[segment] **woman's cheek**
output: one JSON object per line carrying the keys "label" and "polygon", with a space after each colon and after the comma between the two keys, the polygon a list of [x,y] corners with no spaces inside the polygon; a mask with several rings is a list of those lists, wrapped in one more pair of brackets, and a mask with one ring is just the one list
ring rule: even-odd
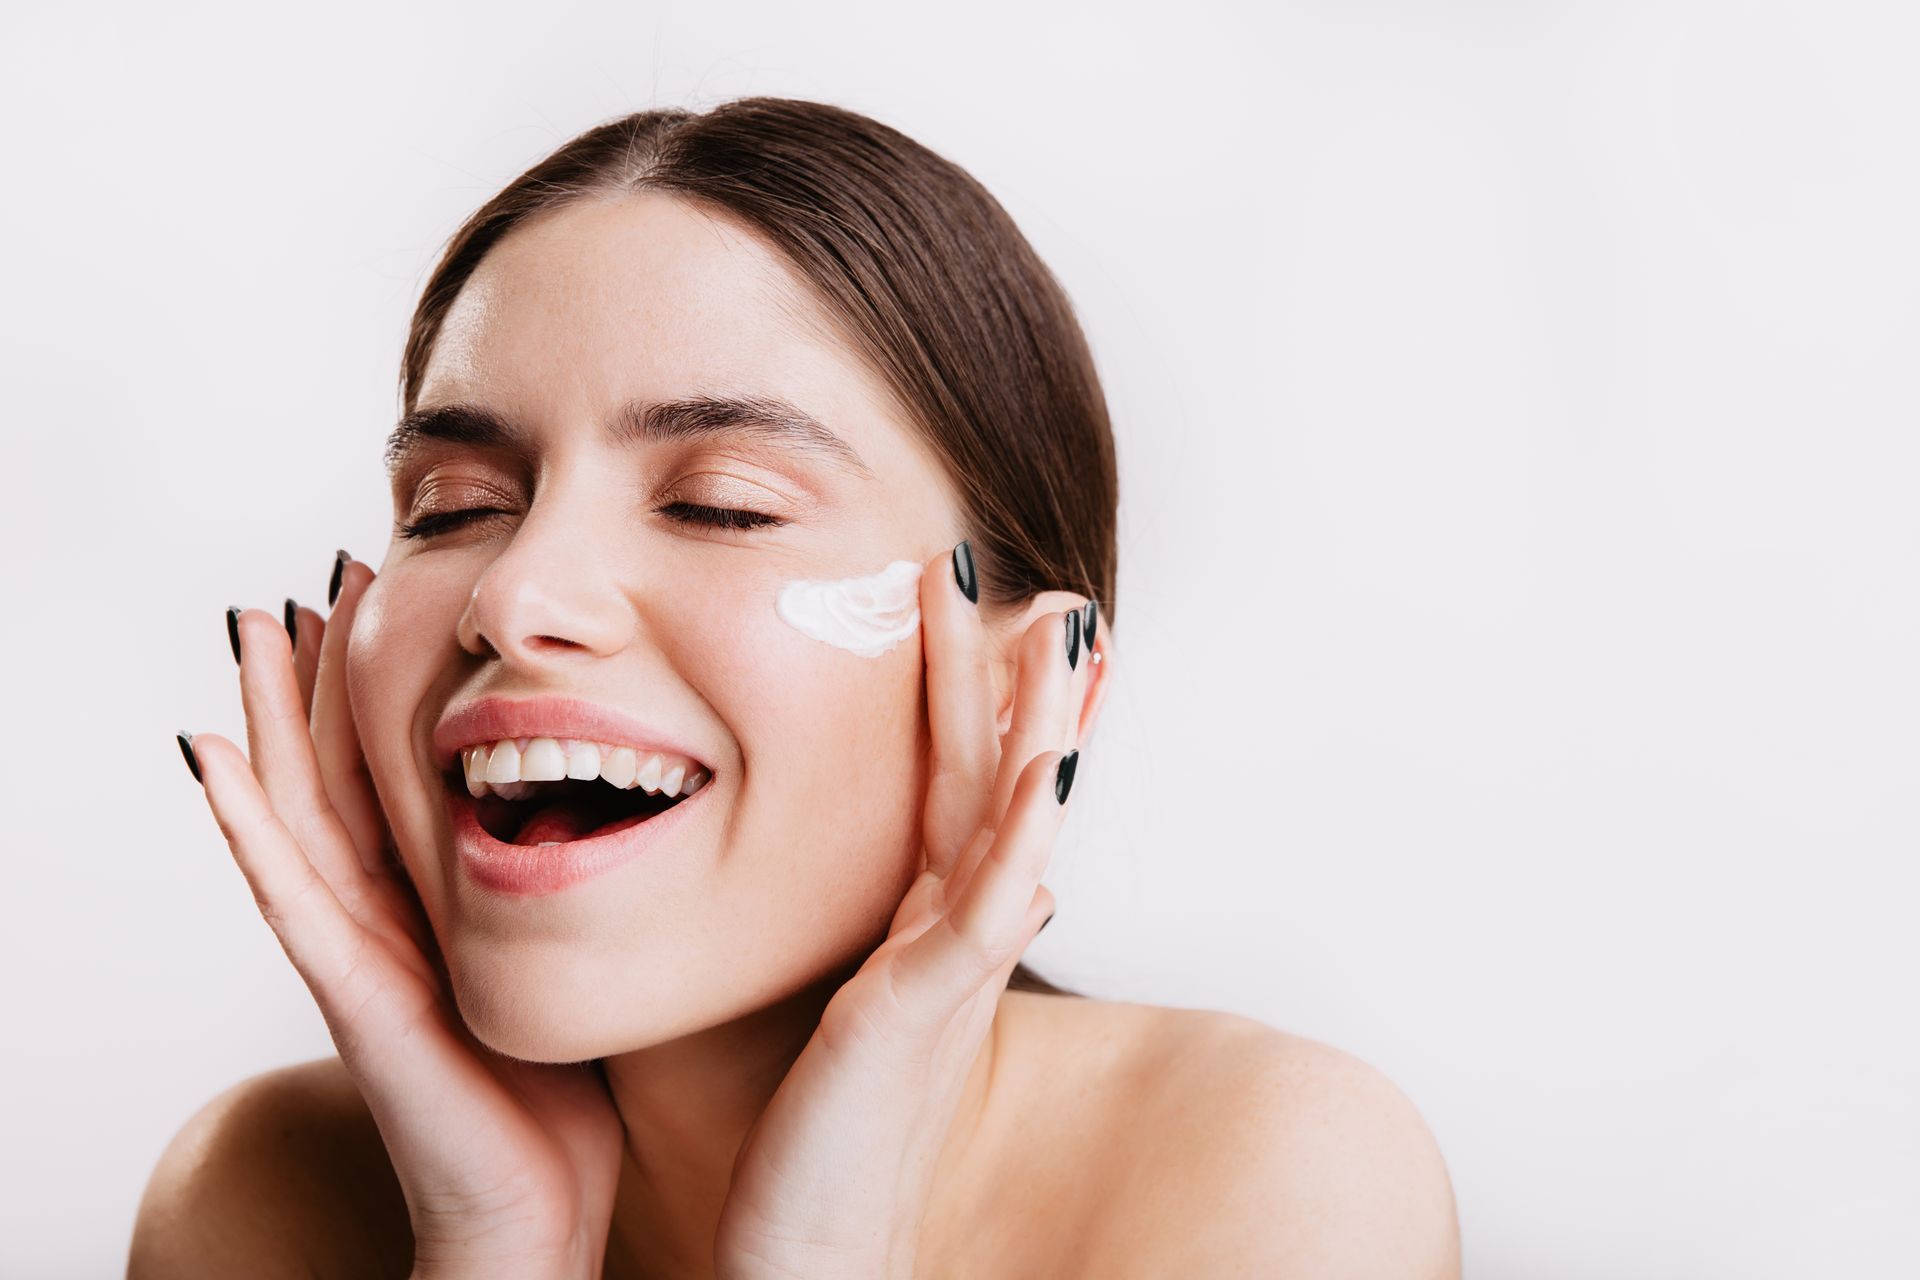
{"label": "woman's cheek", "polygon": [[391,629],[387,623],[390,585],[384,576],[377,576],[360,599],[355,611],[346,651],[346,679],[349,702],[357,725],[362,727],[363,746],[369,749],[384,736],[377,731],[379,708],[392,706],[385,683],[395,678],[390,655],[382,652]]}
{"label": "woman's cheek", "polygon": [[771,583],[761,594],[755,628],[773,661],[767,664],[770,674],[794,696],[787,706],[786,731],[843,743],[842,760],[896,747],[902,727],[910,731],[918,719],[921,652],[918,609],[920,561],[896,560],[867,573],[837,578],[787,577]]}
{"label": "woman's cheek", "polygon": [[[821,963],[883,929],[917,870],[919,816],[924,795],[922,647],[918,626],[888,650],[871,658],[823,641],[791,625],[776,606],[785,583],[776,580],[740,604],[725,676],[703,692],[735,738],[742,765],[740,803],[729,837],[744,867],[751,867],[749,914],[764,917],[762,930]],[[819,904],[805,928],[795,934],[794,902]]]}
{"label": "woman's cheek", "polygon": [[404,565],[383,569],[359,600],[347,642],[345,676],[354,725],[375,790],[391,828],[403,847],[428,844],[439,814],[433,780],[421,777],[422,763],[414,758],[415,742],[426,742],[432,726],[426,715],[437,702],[428,696],[434,681],[454,674],[436,645],[452,644],[452,619],[440,631],[425,622],[437,614],[425,582],[409,580]]}
{"label": "woman's cheek", "polygon": [[[909,756],[920,717],[921,642],[917,620],[917,575],[893,574],[893,596],[878,598],[880,606],[899,598],[902,577],[911,599],[905,610],[873,609],[872,573],[844,580],[767,575],[708,611],[701,621],[704,678],[687,673],[735,738],[750,777],[758,774],[773,790],[831,787],[835,793],[890,785],[888,759]],[[863,645],[871,656],[819,637],[823,630]],[[823,620],[829,612],[854,622],[834,628]],[[872,640],[884,632],[893,638],[883,653]],[[878,622],[870,627],[858,621],[863,610]]]}

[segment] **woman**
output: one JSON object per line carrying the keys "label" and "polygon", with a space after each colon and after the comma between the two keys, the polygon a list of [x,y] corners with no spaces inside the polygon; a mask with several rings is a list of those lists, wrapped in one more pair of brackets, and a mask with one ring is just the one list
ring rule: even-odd
{"label": "woman", "polygon": [[423,293],[404,356],[403,418],[388,447],[397,529],[379,573],[340,553],[330,614],[229,610],[250,749],[205,733],[181,745],[260,907],[324,1012],[339,1055],[244,1081],[193,1117],[159,1162],[135,1229],[133,1276],[1060,1276],[1457,1274],[1457,1233],[1445,1171],[1425,1125],[1397,1090],[1351,1058],[1234,1015],[1073,998],[1018,964],[1055,902],[1040,880],[1113,672],[1116,474],[1104,399],[1069,302],[999,205],[963,171],[874,120],[816,103],[755,97],[708,112],[645,111],[583,133],[510,185],[460,229]]}

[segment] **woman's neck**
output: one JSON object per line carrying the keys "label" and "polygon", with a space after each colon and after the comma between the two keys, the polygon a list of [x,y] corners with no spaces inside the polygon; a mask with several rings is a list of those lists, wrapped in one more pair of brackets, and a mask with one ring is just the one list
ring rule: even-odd
{"label": "woman's neck", "polygon": [[[816,1029],[827,1002],[852,973],[851,968],[752,1014],[675,1040],[604,1060],[607,1082],[626,1131],[624,1163],[608,1241],[607,1276],[642,1274],[697,1277],[711,1275],[714,1237],[740,1146]],[[934,1178],[935,1201],[983,1116],[995,1038],[991,1030],[971,1071]]]}

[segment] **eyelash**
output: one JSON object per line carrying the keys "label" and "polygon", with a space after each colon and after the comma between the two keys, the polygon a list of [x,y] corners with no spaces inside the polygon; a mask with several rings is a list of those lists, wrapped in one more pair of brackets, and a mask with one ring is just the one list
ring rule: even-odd
{"label": "eyelash", "polygon": [[[788,523],[785,519],[757,511],[716,507],[676,501],[657,508],[660,513],[681,523],[743,531],[760,527],[776,526]],[[400,526],[399,536],[411,539],[426,538],[464,526],[483,516],[509,513],[498,509],[478,508],[430,515]]]}

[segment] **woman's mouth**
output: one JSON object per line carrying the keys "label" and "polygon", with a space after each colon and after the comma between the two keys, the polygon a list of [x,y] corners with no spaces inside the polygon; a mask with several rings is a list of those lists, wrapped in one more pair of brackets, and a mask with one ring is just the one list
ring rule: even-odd
{"label": "woman's mouth", "polygon": [[450,791],[463,791],[474,800],[478,823],[492,838],[511,845],[536,846],[566,843],[638,824],[675,806],[710,780],[709,772],[693,759],[670,752],[650,751],[567,738],[524,737],[475,744],[461,750],[444,778]]}
{"label": "woman's mouth", "polygon": [[478,745],[463,751],[442,777],[460,865],[482,887],[518,896],[547,894],[626,861],[683,823],[677,816],[711,781],[708,771],[690,758],[657,752],[640,761],[631,747],[599,751],[596,744],[537,738]]}
{"label": "woman's mouth", "polygon": [[491,792],[474,799],[477,821],[486,832],[506,844],[537,846],[566,843],[638,824],[679,804],[684,797],[649,793],[640,788],[619,789],[600,779],[582,781],[572,779],[519,784],[526,789],[519,799]]}

